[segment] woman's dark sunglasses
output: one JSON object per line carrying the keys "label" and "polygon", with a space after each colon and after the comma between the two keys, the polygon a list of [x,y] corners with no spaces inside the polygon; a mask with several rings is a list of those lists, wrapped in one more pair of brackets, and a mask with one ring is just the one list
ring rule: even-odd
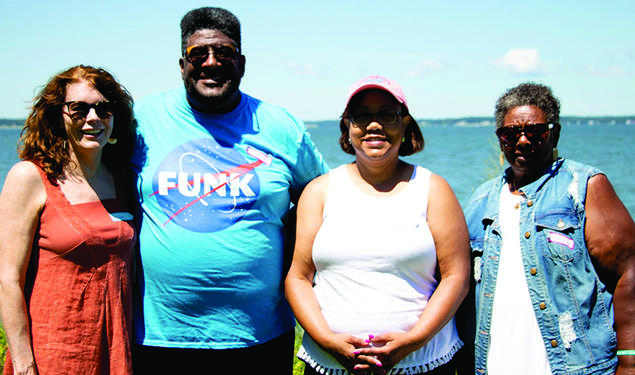
{"label": "woman's dark sunglasses", "polygon": [[97,115],[100,119],[106,119],[110,118],[113,114],[113,107],[112,103],[106,100],[104,100],[93,104],[89,104],[85,102],[81,101],[69,101],[64,103],[68,110],[68,113],[70,117],[76,120],[82,120],[86,118],[91,108],[94,108]]}
{"label": "woman's dark sunglasses", "polygon": [[353,126],[362,129],[366,129],[367,126],[374,120],[381,124],[383,127],[391,128],[398,124],[397,120],[400,115],[400,111],[384,110],[374,114],[362,111],[358,112],[354,112],[349,115],[349,118]]}
{"label": "woman's dark sunglasses", "polygon": [[496,133],[501,142],[505,147],[510,148],[514,147],[517,143],[522,133],[532,144],[537,145],[541,144],[547,140],[549,135],[549,131],[554,127],[554,124],[548,123],[536,123],[534,124],[529,124],[521,126],[517,126],[513,125],[509,126],[504,126],[496,129]]}
{"label": "woman's dark sunglasses", "polygon": [[187,47],[184,57],[191,63],[195,65],[199,65],[205,62],[209,57],[210,51],[217,60],[231,60],[236,58],[240,53],[238,48],[228,44],[222,45],[196,45]]}

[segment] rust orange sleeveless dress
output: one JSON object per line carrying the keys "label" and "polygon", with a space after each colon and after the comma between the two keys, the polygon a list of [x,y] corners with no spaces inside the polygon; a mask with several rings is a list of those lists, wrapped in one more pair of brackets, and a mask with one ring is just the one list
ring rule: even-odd
{"label": "rust orange sleeveless dress", "polygon": [[[33,245],[27,276],[25,292],[31,325],[32,343],[37,368],[40,375],[57,374],[131,374],[132,298],[133,262],[136,236],[130,208],[126,207],[126,199],[116,178],[117,199],[112,199],[71,205],[59,186],[51,185],[44,172],[40,170],[47,197]],[[13,374],[13,368],[8,355],[3,374]]]}

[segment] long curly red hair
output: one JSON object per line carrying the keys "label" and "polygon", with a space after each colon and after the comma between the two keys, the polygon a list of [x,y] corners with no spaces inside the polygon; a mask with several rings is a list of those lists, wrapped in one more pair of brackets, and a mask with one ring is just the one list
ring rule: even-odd
{"label": "long curly red hair", "polygon": [[106,146],[102,154],[102,162],[113,172],[125,172],[134,146],[136,124],[133,117],[133,99],[129,93],[110,73],[103,69],[90,66],[78,65],[54,76],[49,81],[33,100],[34,104],[22,130],[18,150],[19,157],[23,160],[31,161],[40,166],[45,172],[50,180],[54,183],[63,173],[64,169],[71,161],[67,143],[67,136],[62,117],[62,109],[66,96],[67,85],[81,81],[86,81],[94,87],[108,100],[114,103],[114,120],[112,138],[117,138],[117,144]]}

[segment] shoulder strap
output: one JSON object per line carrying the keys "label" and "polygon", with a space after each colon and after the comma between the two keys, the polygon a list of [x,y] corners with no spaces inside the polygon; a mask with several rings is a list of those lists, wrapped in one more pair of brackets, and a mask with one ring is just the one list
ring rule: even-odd
{"label": "shoulder strap", "polygon": [[427,218],[427,211],[429,198],[431,171],[423,167],[415,165],[412,176],[407,189],[402,193],[408,195],[407,199],[411,205],[417,205],[421,210]]}
{"label": "shoulder strap", "polygon": [[346,197],[349,190],[347,186],[351,185],[350,177],[348,176],[347,165],[342,165],[333,169],[328,172],[329,178],[329,183],[327,195],[324,205],[323,212],[323,217],[326,217],[329,211],[331,206],[336,207],[340,204],[343,196]]}
{"label": "shoulder strap", "polygon": [[47,197],[47,199],[56,198],[65,198],[59,186],[59,184],[51,182],[48,176],[41,166],[36,163],[30,162],[35,165],[39,173],[44,186]]}

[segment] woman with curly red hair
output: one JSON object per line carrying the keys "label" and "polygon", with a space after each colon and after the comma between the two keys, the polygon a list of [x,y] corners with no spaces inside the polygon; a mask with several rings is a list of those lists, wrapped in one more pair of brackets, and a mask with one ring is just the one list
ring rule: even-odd
{"label": "woman with curly red hair", "polygon": [[62,373],[72,374],[131,373],[130,343],[132,332],[131,288],[136,231],[133,219],[134,209],[128,161],[132,151],[135,131],[132,112],[132,98],[110,73],[102,69],[79,65],[54,76],[36,97],[21,136],[20,161],[8,172],[0,198],[0,221],[4,227],[0,234],[0,313],[8,341],[10,354],[3,373],[45,374]]}

